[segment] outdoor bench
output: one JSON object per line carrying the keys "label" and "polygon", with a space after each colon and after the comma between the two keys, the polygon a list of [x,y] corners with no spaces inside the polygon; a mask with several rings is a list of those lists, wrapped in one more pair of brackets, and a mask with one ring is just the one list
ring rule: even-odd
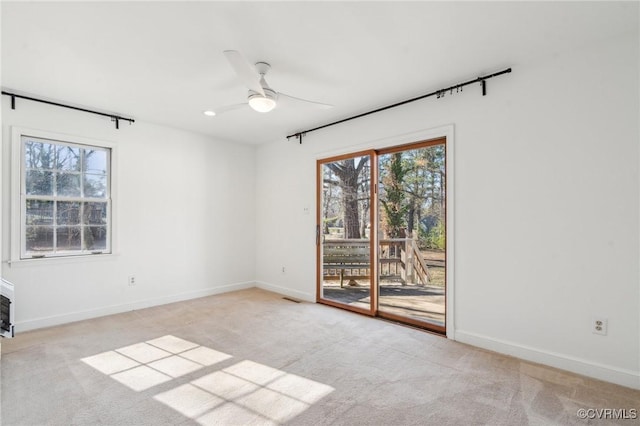
{"label": "outdoor bench", "polygon": [[323,242],[323,266],[324,270],[334,270],[339,271],[340,282],[340,286],[343,287],[346,270],[369,270],[370,266],[370,256],[369,241],[355,241],[328,242]]}

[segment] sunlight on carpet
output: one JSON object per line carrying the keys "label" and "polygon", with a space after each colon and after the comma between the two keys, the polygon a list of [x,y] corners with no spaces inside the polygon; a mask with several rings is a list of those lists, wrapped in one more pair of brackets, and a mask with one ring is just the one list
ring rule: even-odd
{"label": "sunlight on carpet", "polygon": [[[204,426],[216,424],[275,424],[288,421],[300,414],[322,398],[334,391],[333,387],[249,360],[244,360],[221,370],[213,372],[153,396],[155,400]],[[159,338],[131,345],[84,358],[81,361],[135,391],[140,392],[226,360],[233,356],[167,334]]]}

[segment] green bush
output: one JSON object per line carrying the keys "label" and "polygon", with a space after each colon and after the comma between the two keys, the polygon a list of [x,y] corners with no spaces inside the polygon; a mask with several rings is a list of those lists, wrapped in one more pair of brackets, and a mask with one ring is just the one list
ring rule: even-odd
{"label": "green bush", "polygon": [[445,249],[445,228],[444,224],[441,220],[437,220],[436,224],[428,229],[425,225],[421,225],[418,233],[419,245],[420,249]]}

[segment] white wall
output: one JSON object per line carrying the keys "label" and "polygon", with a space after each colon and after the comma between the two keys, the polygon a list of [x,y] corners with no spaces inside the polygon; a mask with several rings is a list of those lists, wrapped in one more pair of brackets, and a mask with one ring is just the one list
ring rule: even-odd
{"label": "white wall", "polygon": [[[335,153],[378,146],[380,139],[450,124],[455,125],[455,213],[455,287],[453,336],[458,340],[633,387],[640,387],[639,168],[638,33],[553,57],[533,58],[527,63],[513,64],[513,73],[488,81],[488,96],[482,98],[479,87],[467,87],[462,95],[433,98],[308,134],[301,146],[295,141],[277,141],[257,149],[257,205],[258,215],[256,269],[258,285],[314,301],[315,297],[315,159]],[[609,318],[608,336],[592,334],[589,323],[593,314]],[[303,208],[311,205],[312,215],[304,216]],[[285,275],[279,271],[282,265],[288,266]],[[416,95],[430,88],[416,88]]]}
{"label": "white wall", "polygon": [[[118,147],[117,254],[108,259],[85,262],[45,261],[1,266],[3,275],[16,284],[17,331],[253,285],[255,278],[260,286],[309,300],[315,300],[315,159],[351,149],[378,146],[380,140],[451,124],[455,125],[455,331],[455,339],[629,386],[640,387],[639,167],[638,34],[561,55],[513,65],[514,73],[488,82],[488,97],[481,97],[478,87],[465,89],[464,94],[426,100],[310,134],[300,146],[295,140],[276,142],[253,149],[147,123],[125,124],[117,131],[103,119],[19,100],[17,111],[8,109],[8,97],[2,97],[2,261],[9,256],[9,128],[14,125],[113,141]],[[589,324],[592,314],[609,317],[609,336],[591,334]],[[135,275],[139,283],[134,288],[126,285],[127,275]],[[451,76],[456,82],[474,75]]]}
{"label": "white wall", "polygon": [[[16,285],[16,332],[28,329],[253,286],[255,274],[254,234],[255,230],[255,152],[254,147],[217,141],[201,135],[142,122],[131,125],[122,122],[119,131],[105,118],[17,99],[17,110],[10,110],[9,97],[3,96],[3,161],[2,165],[3,195],[3,276]],[[117,163],[115,195],[116,255],[85,260],[40,260],[7,264],[9,256],[9,224],[10,126],[16,126],[110,141],[116,144]],[[137,285],[129,288],[126,278],[132,274],[136,277]]]}

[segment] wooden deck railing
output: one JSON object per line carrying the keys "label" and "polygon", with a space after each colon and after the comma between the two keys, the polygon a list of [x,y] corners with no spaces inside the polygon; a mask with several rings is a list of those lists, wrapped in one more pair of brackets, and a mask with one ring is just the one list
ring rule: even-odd
{"label": "wooden deck railing", "polygon": [[[415,240],[411,238],[380,239],[378,254],[378,268],[381,279],[399,279],[403,284],[412,283],[420,285],[425,285],[431,281],[431,275]],[[323,273],[324,279],[340,279],[341,287],[345,278],[352,279],[369,278],[370,272],[369,246],[370,242],[366,239],[333,239],[323,241]]]}

